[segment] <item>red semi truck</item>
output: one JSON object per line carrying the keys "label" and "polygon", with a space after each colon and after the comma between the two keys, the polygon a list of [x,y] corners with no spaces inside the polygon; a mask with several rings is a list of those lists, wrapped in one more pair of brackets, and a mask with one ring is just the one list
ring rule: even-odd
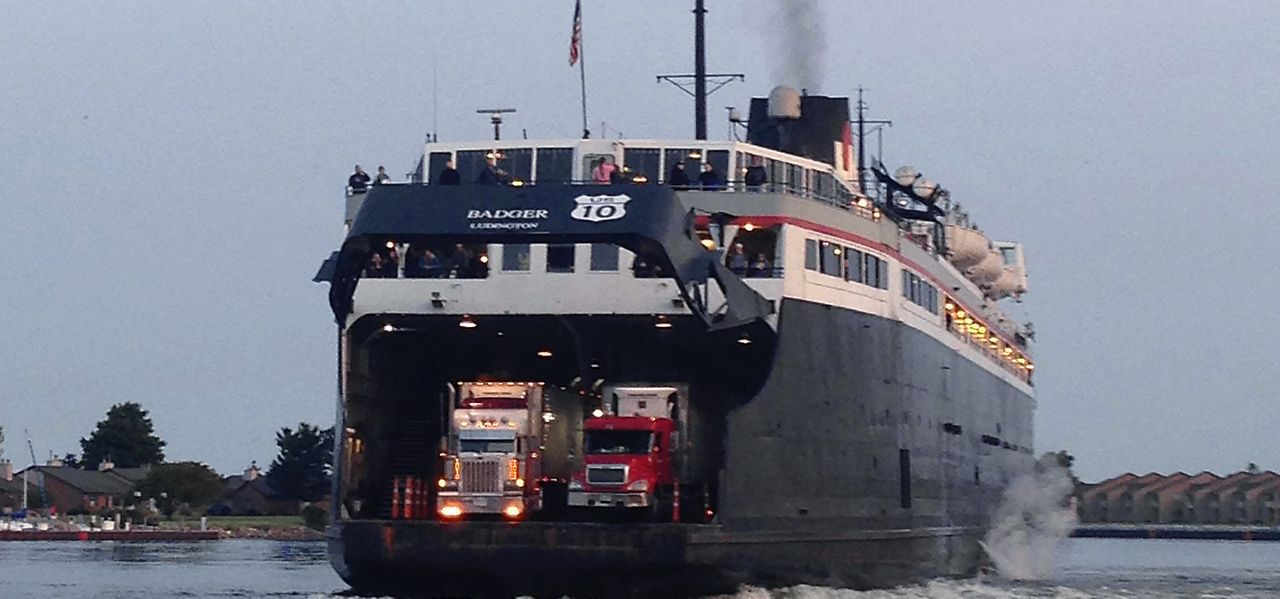
{"label": "red semi truck", "polygon": [[711,508],[707,486],[690,466],[693,446],[689,442],[689,411],[684,388],[676,386],[617,386],[606,391],[602,414],[587,419],[584,424],[583,465],[569,483],[568,505],[573,508],[621,508],[628,512],[646,511],[656,520],[696,520],[711,517]]}

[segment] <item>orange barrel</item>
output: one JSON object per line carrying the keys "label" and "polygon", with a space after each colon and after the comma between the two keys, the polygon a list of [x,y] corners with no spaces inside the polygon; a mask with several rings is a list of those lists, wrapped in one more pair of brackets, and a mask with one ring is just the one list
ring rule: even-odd
{"label": "orange barrel", "polygon": [[400,496],[399,491],[400,485],[400,481],[399,477],[394,477],[393,480],[391,500],[391,519],[398,519],[400,510]]}

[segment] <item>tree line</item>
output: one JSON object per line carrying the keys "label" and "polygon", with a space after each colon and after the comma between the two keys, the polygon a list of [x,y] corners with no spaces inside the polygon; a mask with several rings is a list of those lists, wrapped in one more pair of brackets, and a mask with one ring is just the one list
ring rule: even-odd
{"label": "tree line", "polygon": [[[89,436],[80,440],[81,454],[67,453],[63,460],[63,465],[96,471],[103,462],[109,462],[116,468],[148,467],[148,473],[136,489],[144,499],[155,499],[160,510],[170,513],[179,505],[198,506],[216,501],[224,491],[223,478],[203,462],[165,462],[166,442],[156,435],[148,411],[136,402],[125,402],[111,407]],[[283,499],[313,501],[323,496],[329,488],[332,469],[333,428],[323,428],[300,422],[296,427],[282,427],[275,436],[278,451],[265,474],[273,490]]]}

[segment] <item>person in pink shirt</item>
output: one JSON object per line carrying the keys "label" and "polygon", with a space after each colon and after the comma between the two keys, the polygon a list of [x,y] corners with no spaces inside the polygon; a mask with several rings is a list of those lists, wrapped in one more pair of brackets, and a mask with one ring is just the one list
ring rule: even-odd
{"label": "person in pink shirt", "polygon": [[611,178],[616,166],[609,162],[606,157],[601,157],[595,161],[591,172],[592,182],[596,183],[607,184],[611,183]]}

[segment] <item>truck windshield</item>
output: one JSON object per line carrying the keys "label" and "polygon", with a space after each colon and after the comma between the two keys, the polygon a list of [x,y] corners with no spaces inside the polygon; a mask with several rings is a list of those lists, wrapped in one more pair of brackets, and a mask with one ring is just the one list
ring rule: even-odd
{"label": "truck windshield", "polygon": [[606,430],[586,432],[586,454],[645,454],[650,450],[652,433],[644,431]]}
{"label": "truck windshield", "polygon": [[512,439],[459,439],[459,451],[462,453],[502,453],[506,454],[515,453],[515,441]]}

